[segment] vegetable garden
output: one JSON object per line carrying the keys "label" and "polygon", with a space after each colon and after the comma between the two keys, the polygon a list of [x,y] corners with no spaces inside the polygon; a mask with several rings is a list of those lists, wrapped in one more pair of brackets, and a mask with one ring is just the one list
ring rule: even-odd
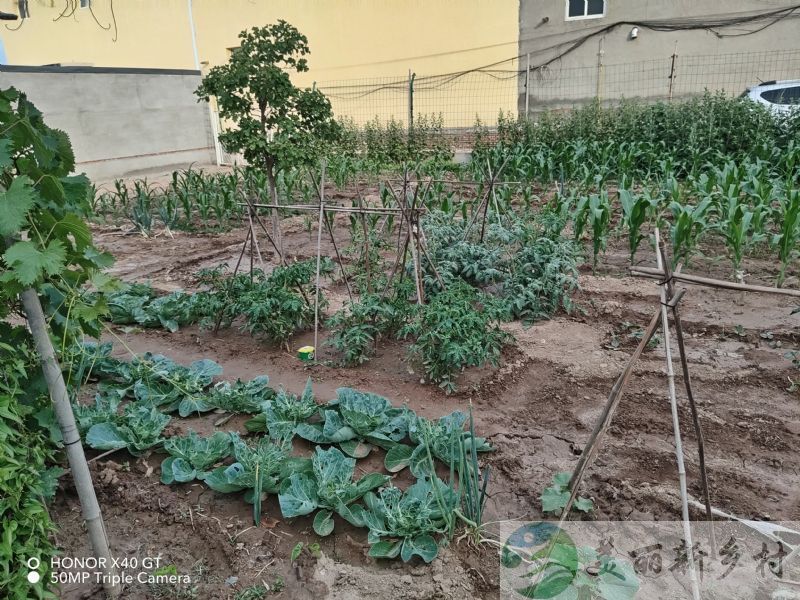
{"label": "vegetable garden", "polygon": [[[45,315],[78,432],[87,452],[112,551],[130,558],[164,554],[162,565],[123,590],[128,598],[409,597],[498,597],[503,523],[549,517],[594,520],[677,520],[681,515],[672,447],[664,443],[674,423],[653,401],[664,396],[664,337],[647,338],[643,328],[660,301],[656,283],[629,278],[629,267],[655,263],[653,230],[667,240],[673,267],[741,284],[797,289],[800,242],[800,120],[779,119],[747,101],[708,94],[682,104],[590,106],[525,122],[503,117],[496,136],[477,127],[471,162],[455,165],[434,117],[408,133],[375,123],[363,130],[334,121],[324,95],[287,86],[286,69],[305,69],[306,39],[284,22],[242,34],[243,52],[209,74],[197,95],[222,97],[222,114],[239,128],[222,134],[228,150],[244,152],[249,166],[207,172],[195,166],[165,178],[122,180],[99,187],[76,175],[67,137],[47,127],[34,107],[15,91],[2,92],[3,238],[0,409],[2,524],[0,587],[8,597],[100,597],[102,584],[51,580],[51,555],[91,555],[65,453],[69,443],[37,363],[41,350],[20,320],[31,316],[24,294],[33,288]],[[706,437],[715,506],[744,518],[787,521],[797,515],[795,455],[800,447],[795,300],[693,288],[684,318]],[[572,505],[570,477],[598,414],[632,347],[643,343],[642,359],[605,446]],[[581,598],[634,598],[640,583],[628,560],[611,592],[603,576],[579,581]],[[15,566],[30,555],[43,560],[42,580],[32,585]],[[302,131],[264,109],[278,102],[304,114]],[[241,73],[269,48],[269,65],[242,90]],[[687,454],[690,496],[700,499],[699,464]],[[580,565],[605,565],[612,558],[584,547]],[[242,98],[261,108],[261,115],[241,114]],[[298,348],[315,345],[312,362],[300,362]],[[190,582],[162,582],[169,574],[188,574]],[[266,128],[280,133],[261,145]],[[287,43],[276,59],[274,39]]]}

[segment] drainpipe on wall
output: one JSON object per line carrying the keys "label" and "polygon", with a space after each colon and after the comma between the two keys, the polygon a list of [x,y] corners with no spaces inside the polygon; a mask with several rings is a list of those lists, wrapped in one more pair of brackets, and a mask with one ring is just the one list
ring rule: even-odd
{"label": "drainpipe on wall", "polygon": [[[196,70],[201,72],[202,78],[202,71],[199,56],[196,35],[195,23],[194,22],[192,0],[187,0],[187,7],[191,34],[191,38],[194,62]],[[218,138],[217,117],[212,107],[211,102],[208,105],[209,116],[215,153],[216,165],[218,166],[222,164],[222,150]]]}

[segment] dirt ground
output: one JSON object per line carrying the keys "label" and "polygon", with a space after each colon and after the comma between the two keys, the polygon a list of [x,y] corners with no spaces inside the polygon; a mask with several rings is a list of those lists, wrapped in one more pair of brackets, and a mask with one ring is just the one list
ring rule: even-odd
{"label": "dirt ground", "polygon": [[[233,329],[214,334],[191,326],[172,334],[162,330],[113,330],[116,353],[158,351],[182,363],[209,357],[224,367],[223,379],[248,378],[267,373],[273,385],[299,392],[310,376],[320,402],[334,397],[336,388],[345,385],[381,394],[430,418],[473,404],[478,435],[487,436],[496,450],[485,458],[491,469],[487,520],[541,519],[539,496],[555,472],[572,470],[614,383],[636,342],[624,322],[644,327],[659,306],[656,282],[628,277],[624,244],[612,245],[597,275],[584,271],[576,301],[581,309],[526,328],[517,323],[507,325],[516,337],[498,368],[473,369],[460,376],[458,393],[448,396],[436,387],[420,384],[420,375],[405,361],[404,344],[383,342],[375,359],[358,368],[306,367],[293,355]],[[92,463],[96,483],[114,555],[133,557],[157,556],[193,578],[190,586],[165,589],[138,583],[126,588],[124,598],[230,598],[255,583],[282,589],[266,597],[302,599],[498,598],[498,554],[490,545],[476,548],[463,541],[446,548],[432,565],[368,559],[365,533],[337,522],[335,535],[318,540],[307,517],[284,522],[274,496],[269,498],[261,526],[252,527],[251,507],[237,495],[219,495],[199,484],[166,486],[159,483],[161,453],[137,460],[121,452]],[[744,518],[800,521],[800,395],[787,389],[800,374],[782,354],[798,346],[799,315],[789,315],[796,303],[784,298],[690,287],[681,305],[692,377],[704,432],[713,506]],[[644,353],[581,493],[595,500],[595,520],[672,520],[680,517],[678,484],[662,344]],[[148,280],[164,291],[190,287],[194,271],[203,267],[236,262],[246,232],[242,229],[216,234],[175,234],[147,239],[106,227],[96,229],[96,241],[118,257],[112,272],[125,280]],[[66,556],[89,553],[77,499],[66,478],[52,511],[59,528],[58,541]],[[691,496],[700,499],[695,437],[679,374],[680,416]],[[284,230],[288,253],[304,259],[313,255],[314,242],[301,217],[289,220]],[[212,432],[218,414],[172,421],[171,431]],[[727,265],[700,259],[687,271],[728,278]],[[99,598],[99,589],[78,585],[63,585],[62,598]],[[749,283],[775,271],[771,261],[757,260],[747,263]],[[292,548],[297,542],[320,543],[320,552],[304,552],[294,567],[288,558]],[[346,298],[342,285],[331,285],[327,291],[334,309]],[[313,341],[313,332],[292,339],[292,350]],[[244,430],[239,416],[219,427],[223,430]],[[336,358],[320,343],[321,360]],[[640,262],[654,265],[654,258],[642,251]],[[323,253],[333,255],[331,244],[323,243]]]}

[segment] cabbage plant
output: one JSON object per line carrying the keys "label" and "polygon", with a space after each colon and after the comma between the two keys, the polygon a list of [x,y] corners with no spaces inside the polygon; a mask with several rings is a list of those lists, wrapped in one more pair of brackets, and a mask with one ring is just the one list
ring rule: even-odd
{"label": "cabbage plant", "polygon": [[301,423],[297,425],[296,432],[300,437],[317,444],[336,444],[347,454],[356,458],[366,457],[375,445],[387,450],[406,437],[407,431],[406,409],[393,408],[389,400],[381,396],[348,388],[338,388],[337,397],[320,410],[322,423]]}
{"label": "cabbage plant", "polygon": [[409,412],[408,419],[408,436],[416,445],[397,444],[388,451],[384,459],[385,468],[391,473],[397,472],[409,466],[416,477],[426,477],[430,472],[430,461],[427,450],[429,448],[432,456],[447,465],[460,465],[462,451],[461,442],[469,454],[474,446],[476,452],[485,452],[493,450],[485,438],[474,436],[472,431],[463,429],[469,416],[458,410],[433,421]]}
{"label": "cabbage plant", "polygon": [[210,473],[209,469],[214,465],[230,455],[232,450],[232,442],[230,434],[218,431],[209,437],[201,437],[191,430],[187,436],[169,438],[164,444],[164,449],[170,456],[163,461],[161,467],[161,482],[166,484],[190,482],[196,479],[203,479]]}
{"label": "cabbage plant", "polygon": [[295,473],[304,472],[310,469],[310,460],[303,458],[289,456],[290,446],[285,444],[277,445],[267,438],[262,438],[249,445],[235,433],[230,433],[236,462],[228,466],[221,466],[213,470],[205,476],[204,481],[213,490],[223,493],[231,493],[245,490],[244,500],[254,505],[254,521],[257,526],[261,519],[261,505],[264,494],[279,492],[279,482]]}
{"label": "cabbage plant", "polygon": [[395,486],[384,488],[377,493],[368,492],[364,497],[367,509],[364,513],[364,521],[369,530],[368,541],[371,545],[368,555],[378,558],[394,558],[400,555],[403,561],[407,562],[416,554],[429,564],[438,555],[438,544],[434,536],[449,530],[453,512],[457,509],[458,497],[452,488],[437,478],[419,480],[404,492]]}
{"label": "cabbage plant", "polygon": [[345,456],[341,451],[334,447],[327,449],[317,447],[312,462],[312,474],[294,473],[282,483],[279,499],[282,514],[286,519],[309,514],[319,508],[313,522],[314,531],[321,536],[328,536],[334,529],[333,512],[337,513],[348,522],[359,527],[364,526],[363,507],[352,504],[365,494],[389,481],[390,476],[377,473],[372,473],[365,475],[357,481],[353,481],[356,460]]}
{"label": "cabbage plant", "polygon": [[272,439],[279,440],[291,440],[294,436],[298,424],[305,421],[317,412],[318,408],[313,394],[311,381],[309,377],[304,390],[300,397],[280,389],[274,398],[262,403],[262,413],[245,422],[245,426],[249,432],[267,432]]}
{"label": "cabbage plant", "polygon": [[134,404],[127,405],[122,416],[110,421],[96,423],[89,428],[85,440],[90,447],[101,450],[108,450],[126,448],[133,456],[141,456],[148,450],[159,445],[165,441],[161,434],[170,420],[169,416],[162,413],[153,407]]}

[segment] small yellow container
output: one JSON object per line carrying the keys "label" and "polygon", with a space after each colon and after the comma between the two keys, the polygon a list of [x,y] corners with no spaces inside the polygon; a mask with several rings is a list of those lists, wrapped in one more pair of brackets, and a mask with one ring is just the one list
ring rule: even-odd
{"label": "small yellow container", "polygon": [[315,346],[304,346],[298,349],[298,357],[301,361],[306,362],[313,362],[315,355]]}

